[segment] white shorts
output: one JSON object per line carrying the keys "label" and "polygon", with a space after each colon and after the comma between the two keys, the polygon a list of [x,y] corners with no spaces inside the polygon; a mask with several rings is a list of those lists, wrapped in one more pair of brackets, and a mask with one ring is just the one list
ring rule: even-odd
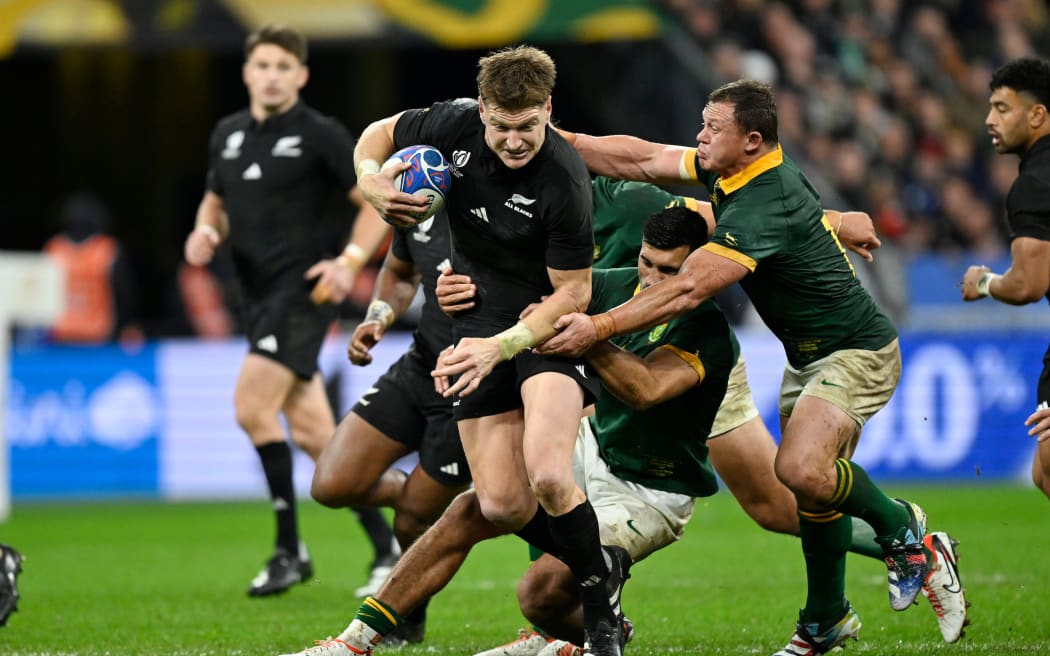
{"label": "white shorts", "polygon": [[582,419],[574,452],[573,471],[575,480],[587,496],[597,515],[602,543],[619,546],[627,550],[636,563],[653,552],[678,540],[693,513],[695,497],[652,489],[639,484],[623,480],[614,475],[600,456],[597,443],[587,419]]}

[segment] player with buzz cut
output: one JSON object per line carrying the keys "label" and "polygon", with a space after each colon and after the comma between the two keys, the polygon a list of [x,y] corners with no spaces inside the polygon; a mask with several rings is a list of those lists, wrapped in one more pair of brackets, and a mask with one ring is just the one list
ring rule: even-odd
{"label": "player with buzz cut", "polygon": [[[1019,173],[1006,198],[1007,218],[1011,234],[1011,266],[1000,276],[984,266],[972,266],[965,272],[962,284],[962,298],[966,301],[976,301],[987,297],[1012,305],[1022,305],[1050,297],[1050,277],[1047,266],[1050,256],[1050,120],[1050,61],[1028,57],[1007,62],[995,72],[990,82],[990,107],[985,122],[996,152],[1002,154],[1017,154],[1020,158]],[[1030,426],[1029,435],[1038,438],[1031,470],[1034,484],[1050,498],[1050,347],[1043,358],[1044,366],[1037,385],[1036,411],[1026,419],[1025,425]]]}
{"label": "player with buzz cut", "polygon": [[[598,393],[598,384],[582,360],[537,356],[530,349],[553,334],[553,321],[561,314],[585,309],[590,296],[590,266],[593,255],[590,178],[581,158],[550,125],[556,68],[548,54],[532,46],[519,46],[494,52],[479,60],[478,98],[435,103],[426,109],[411,109],[375,122],[365,129],[354,152],[362,195],[389,221],[412,225],[427,201],[393,190],[392,179],[408,165],[380,169],[379,163],[401,146],[431,144],[449,157],[454,178],[446,200],[453,246],[453,264],[479,282],[479,305],[453,319],[454,350],[432,375],[457,377],[445,395],[454,399],[454,413],[482,510],[488,521],[546,551],[558,554],[568,563],[582,592],[589,652],[601,656],[621,656],[623,645],[619,599],[626,568],[617,551],[601,547],[595,511],[571,476],[572,451],[582,411]],[[380,596],[366,598],[359,614],[337,640],[346,653],[365,652],[404,621],[399,613],[411,611]],[[539,303],[529,316],[518,320],[521,312],[532,303]]]}
{"label": "player with buzz cut", "polygon": [[576,313],[558,319],[559,333],[537,350],[571,357],[584,352],[596,342],[657,326],[691,309],[734,282],[740,282],[762,319],[783,344],[788,360],[780,395],[782,438],[775,461],[776,475],[796,496],[808,592],[792,637],[777,656],[810,656],[828,651],[859,635],[861,619],[845,597],[845,556],[851,542],[853,516],[871,524],[885,553],[891,607],[900,611],[909,608],[941,561],[956,563],[951,541],[932,540],[925,527],[925,515],[917,505],[889,497],[872,482],[862,467],[850,460],[864,423],[889,401],[900,377],[900,351],[896,330],[861,285],[811,185],[778,145],[776,105],[769,85],[745,79],[719,87],[709,95],[695,149],[658,144],[627,136],[597,137],[576,134],[574,144],[592,171],[603,175],[654,182],[696,181],[708,187],[717,225],[710,242],[687,257],[680,274],[653,285],[617,308],[592,316]]}

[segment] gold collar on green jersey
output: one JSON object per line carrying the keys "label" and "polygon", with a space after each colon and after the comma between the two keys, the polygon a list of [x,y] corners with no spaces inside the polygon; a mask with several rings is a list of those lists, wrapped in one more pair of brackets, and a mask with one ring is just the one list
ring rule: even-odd
{"label": "gold collar on green jersey", "polygon": [[783,152],[779,143],[775,149],[757,159],[739,172],[727,178],[720,178],[717,183],[724,194],[728,195],[743,187],[749,182],[763,173],[783,163]]}

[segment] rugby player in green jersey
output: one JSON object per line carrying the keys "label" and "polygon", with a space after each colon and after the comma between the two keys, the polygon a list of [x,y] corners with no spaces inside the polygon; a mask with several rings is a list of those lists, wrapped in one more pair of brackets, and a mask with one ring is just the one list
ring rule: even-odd
{"label": "rugby player in green jersey", "polygon": [[[641,277],[643,287],[676,272],[692,248],[672,248],[692,241],[694,249],[702,243],[699,239],[687,240],[680,233],[690,224],[702,225],[703,242],[715,223],[709,203],[672,194],[652,184],[614,180],[598,176],[594,181],[596,262],[617,266],[614,254],[635,253],[638,275],[628,286],[633,294]],[[732,365],[727,388],[706,442],[707,459],[745,511],[764,529],[798,536],[799,529],[794,497],[775,477],[773,464],[777,448],[755,405],[748,386],[744,361],[742,356]],[[574,636],[579,632],[571,590],[561,586],[562,567],[549,556],[532,565],[519,587],[519,602],[525,616],[533,622],[531,630],[520,630],[518,639],[474,656],[533,656],[573,654],[574,644],[550,636]],[[835,226],[843,225],[843,240],[868,260],[879,243],[869,217],[862,212],[841,213],[829,211]],[[634,556],[638,550],[622,539],[631,533],[622,529],[623,517],[607,510],[622,502],[613,486],[602,485],[594,494],[600,524],[610,543],[625,547]],[[436,293],[446,311],[452,312],[472,307],[474,291],[469,277],[446,271],[439,279]],[[869,525],[856,520],[851,551],[882,560],[882,552]],[[661,207],[680,208],[663,211],[677,213],[676,240],[660,236],[667,231],[667,215],[653,228],[650,221],[644,245],[639,214],[658,212]],[[614,375],[638,378],[637,372],[609,370],[602,377],[604,387],[623,385]],[[617,435],[629,441],[626,431],[598,432],[599,453],[603,454],[606,435]],[[690,366],[685,360],[662,359],[684,372]],[[530,561],[540,559],[544,552],[530,550]],[[635,391],[660,390],[645,383]],[[654,403],[652,397],[640,397],[639,404]],[[630,294],[610,303],[609,308],[630,298]],[[580,466],[581,449],[577,449],[575,464]],[[596,270],[595,276],[606,277],[606,272]],[[591,294],[601,291],[596,283]],[[671,543],[665,540],[655,548]]]}
{"label": "rugby player in green jersey", "polygon": [[[851,517],[860,518],[874,528],[888,564],[890,605],[896,610],[906,610],[925,587],[938,614],[946,639],[957,639],[966,620],[960,585],[942,591],[927,574],[957,577],[952,540],[944,533],[926,533],[924,512],[915,504],[890,498],[851,460],[862,426],[891,397],[900,376],[900,353],[896,330],[860,284],[813,187],[778,145],[775,101],[768,84],[741,80],[716,89],[708,98],[696,148],[669,146],[626,136],[596,137],[576,134],[575,146],[595,174],[654,182],[696,181],[708,187],[717,225],[710,242],[687,257],[680,274],[653,285],[613,310],[592,316],[579,313],[563,316],[555,325],[561,331],[539,349],[542,353],[582,354],[598,341],[660,325],[694,308],[732,283],[739,281],[765,323],[784,345],[787,361],[780,397],[782,436],[775,463],[776,475],[795,495],[799,511],[800,534],[807,572],[808,594],[793,636],[777,656],[807,656],[826,652],[859,634],[860,619],[845,597],[845,555],[851,541]],[[950,619],[957,632],[945,634],[942,613],[945,603],[951,604]]]}

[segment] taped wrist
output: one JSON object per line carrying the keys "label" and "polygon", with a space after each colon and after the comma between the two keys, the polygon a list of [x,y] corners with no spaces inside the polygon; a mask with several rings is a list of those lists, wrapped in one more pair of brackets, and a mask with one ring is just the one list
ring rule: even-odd
{"label": "taped wrist", "polygon": [[977,282],[976,285],[976,291],[982,297],[990,295],[990,284],[995,280],[1001,278],[1001,275],[990,272],[985,272]]}
{"label": "taped wrist", "polygon": [[604,341],[616,334],[616,329],[615,320],[610,313],[603,313],[591,316],[592,323],[594,327],[596,335],[596,341]]}
{"label": "taped wrist", "polygon": [[380,300],[373,300],[367,308],[364,322],[377,322],[386,328],[392,325],[396,317],[394,311],[390,305],[384,301]]}
{"label": "taped wrist", "polygon": [[496,335],[499,345],[500,353],[502,360],[508,360],[514,357],[517,353],[530,348],[534,345],[535,338],[531,330],[523,322],[519,322],[510,328]]}
{"label": "taped wrist", "polygon": [[367,257],[364,250],[356,244],[350,243],[336,259],[337,262],[350,269],[355,272],[359,270],[367,261]]}
{"label": "taped wrist", "polygon": [[360,178],[366,175],[372,175],[378,173],[380,170],[380,165],[375,159],[367,158],[357,164],[356,171],[357,177]]}

